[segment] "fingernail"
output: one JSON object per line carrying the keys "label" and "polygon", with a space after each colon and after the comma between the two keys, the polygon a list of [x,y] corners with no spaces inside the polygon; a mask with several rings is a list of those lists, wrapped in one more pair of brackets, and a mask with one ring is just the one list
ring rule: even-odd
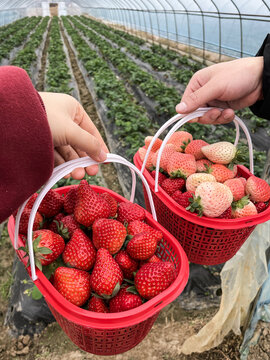
{"label": "fingernail", "polygon": [[176,106],[176,111],[179,113],[185,112],[187,108],[187,107],[186,103],[182,102]]}
{"label": "fingernail", "polygon": [[100,153],[97,158],[97,161],[105,161],[107,158],[107,153],[106,155],[105,151],[101,150]]}

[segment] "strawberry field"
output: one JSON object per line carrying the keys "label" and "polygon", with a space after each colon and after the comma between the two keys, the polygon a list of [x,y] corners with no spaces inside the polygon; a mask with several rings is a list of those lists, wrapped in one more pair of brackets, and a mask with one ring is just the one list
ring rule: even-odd
{"label": "strawberry field", "polygon": [[[25,69],[37,90],[70,94],[79,100],[97,127],[109,148],[111,153],[119,154],[133,163],[133,157],[139,148],[143,146],[146,137],[151,136],[170,118],[175,115],[175,106],[180,100],[185,88],[193,74],[205,65],[173,50],[112,27],[86,16],[74,16],[48,17],[23,18],[1,28],[0,65],[14,65]],[[196,358],[177,354],[177,347],[179,340],[173,333],[181,334],[183,339],[194,333],[215,314],[219,300],[216,290],[221,286],[218,282],[213,293],[208,299],[210,307],[190,312],[179,313],[179,303],[173,303],[163,311],[150,336],[128,355],[118,358],[128,360],[139,359],[142,353],[145,359],[168,359],[190,360]],[[3,334],[0,352],[0,359],[6,360],[18,356],[24,355],[26,359],[58,359],[67,350],[66,359],[95,359],[92,355],[86,355],[75,347],[63,333],[57,328],[57,324],[51,324],[44,333],[27,341],[25,337],[3,346],[7,338]],[[254,148],[254,171],[257,176],[262,176],[270,143],[270,122],[257,117],[247,108],[236,113],[243,119],[250,131]],[[127,198],[131,188],[130,173],[123,166],[116,164],[102,165],[98,175],[92,178],[86,176],[90,184],[104,186]],[[192,133],[194,140],[199,140],[210,144],[220,141],[234,142],[236,132],[233,124],[216,126],[188,123],[180,129]],[[1,272],[4,277],[1,288],[4,301],[0,308],[3,317],[12,280],[10,261],[13,251],[8,242],[6,224],[0,225],[1,243],[6,256],[1,262]],[[238,350],[241,336],[229,335],[220,347],[199,355],[198,359],[239,359]],[[241,134],[239,147],[243,156],[242,163],[249,167],[247,140]],[[115,231],[108,219],[92,230],[97,234],[102,232],[107,225],[110,232]],[[153,248],[150,252],[137,258],[139,262],[156,255],[157,243],[151,239]],[[49,340],[56,335],[64,339],[62,344],[55,342],[60,351],[54,349]],[[120,247],[116,251],[112,250],[111,254],[116,254],[123,244],[127,234],[123,224],[116,224],[123,233]],[[74,184],[78,182],[70,178],[60,180],[55,187]],[[136,193],[136,203],[145,204],[141,185]],[[130,240],[128,248],[134,259],[137,255]],[[39,299],[39,292],[34,288],[34,298]],[[65,262],[70,263],[69,255],[67,250]],[[78,299],[79,306],[85,303],[85,299]],[[176,276],[172,274],[168,287]],[[158,340],[160,331],[163,335],[163,340]],[[154,342],[157,348],[148,350]],[[172,349],[167,352],[167,341]],[[118,303],[110,305],[117,310]],[[78,237],[85,237],[82,230]],[[102,259],[100,267],[106,267]],[[80,223],[87,227],[91,223]],[[25,354],[20,352],[27,347]],[[99,286],[98,281],[92,288]],[[223,213],[219,207],[219,216]],[[98,302],[92,306],[99,306]]]}

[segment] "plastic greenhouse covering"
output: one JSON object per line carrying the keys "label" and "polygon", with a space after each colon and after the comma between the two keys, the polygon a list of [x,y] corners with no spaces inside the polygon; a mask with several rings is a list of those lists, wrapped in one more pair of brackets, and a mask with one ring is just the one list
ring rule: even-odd
{"label": "plastic greenhouse covering", "polygon": [[[269,0],[248,1],[243,0],[130,0],[80,0],[74,1],[58,2],[58,15],[72,15],[86,13],[95,17],[130,28],[148,32],[153,36],[157,36],[200,48],[204,51],[208,50],[235,57],[240,57],[254,55],[268,30],[269,12],[270,7]],[[4,25],[24,16],[39,15],[45,16],[49,14],[49,2],[43,2],[27,0],[2,1],[0,3],[0,25]]]}

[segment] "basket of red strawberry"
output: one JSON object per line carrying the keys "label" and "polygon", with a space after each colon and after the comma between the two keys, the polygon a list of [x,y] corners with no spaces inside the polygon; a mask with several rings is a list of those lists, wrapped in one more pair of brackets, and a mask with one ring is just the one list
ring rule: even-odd
{"label": "basket of red strawberry", "polygon": [[[253,156],[252,143],[248,130],[242,120],[236,116],[234,120],[236,128],[236,139],[234,144],[225,141],[209,144],[203,140],[194,140],[191,133],[177,130],[187,122],[204,114],[208,109],[200,109],[184,117],[180,114],[173,117],[157,131],[154,137],[146,137],[145,146],[140,148],[135,155],[134,162],[138,169],[142,171],[151,189],[159,223],[165,227],[181,244],[191,262],[204,265],[214,265],[223,263],[234,256],[257,225],[270,219],[270,186],[266,181],[253,175]],[[246,135],[249,149],[250,169],[238,163],[239,157],[237,146],[239,135],[239,125]],[[159,136],[168,126],[174,124],[162,142]],[[149,202],[145,195],[146,205],[149,209]]]}
{"label": "basket of red strawberry", "polygon": [[[89,185],[86,180],[82,180],[79,185],[68,186],[55,189],[50,189],[57,181],[77,167],[85,167],[96,163],[91,158],[84,158],[64,164],[55,169],[52,177],[44,186],[39,194],[35,194],[21,206],[16,216],[9,219],[8,230],[14,247],[21,261],[25,264],[30,276],[44,297],[53,315],[62,328],[74,343],[83,350],[98,355],[113,355],[125,352],[140,343],[150,330],[161,309],[174,300],[182,291],[187,283],[189,271],[188,261],[185,253],[177,240],[156,221],[156,214],[150,190],[146,181],[136,167],[117,155],[108,154],[106,162],[116,162],[126,165],[131,168],[133,183],[130,201],[110,190],[99,186]],[[152,215],[133,201],[136,182],[135,172],[141,177],[149,198]]]}

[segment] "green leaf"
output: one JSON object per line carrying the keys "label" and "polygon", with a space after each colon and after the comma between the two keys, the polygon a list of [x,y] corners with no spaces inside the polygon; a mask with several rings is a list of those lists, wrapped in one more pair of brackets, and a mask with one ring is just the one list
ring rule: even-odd
{"label": "green leaf", "polygon": [[36,285],[34,285],[32,290],[32,294],[31,294],[33,299],[36,300],[40,300],[43,296],[39,289],[38,289]]}

